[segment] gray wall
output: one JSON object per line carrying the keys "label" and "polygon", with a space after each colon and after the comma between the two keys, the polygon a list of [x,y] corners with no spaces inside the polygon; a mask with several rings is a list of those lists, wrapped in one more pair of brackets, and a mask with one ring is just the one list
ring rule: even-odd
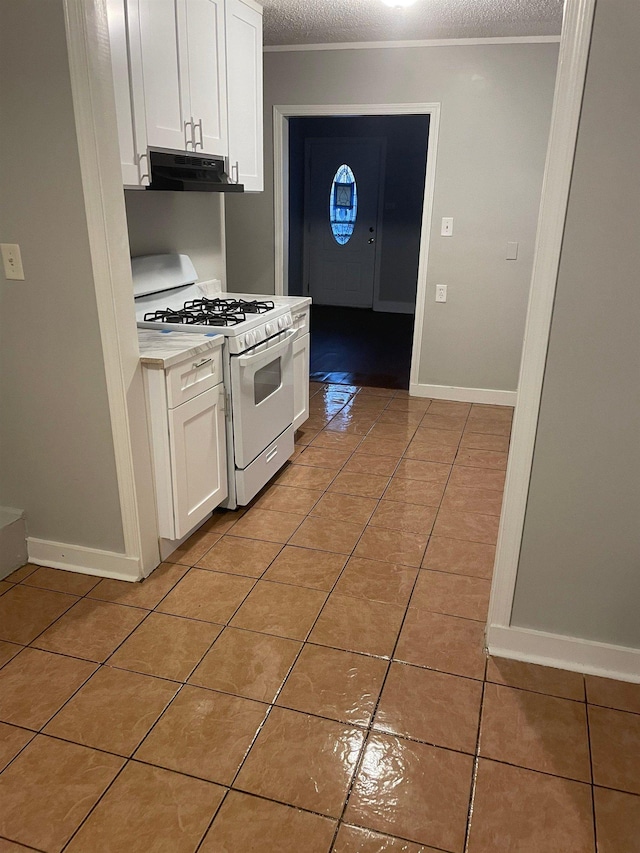
{"label": "gray wall", "polygon": [[225,271],[223,225],[223,211],[224,199],[222,194],[165,192],[134,190],[127,190],[125,194],[129,239],[132,256],[147,254],[178,252],[188,254],[193,262],[200,280],[220,279],[224,287]]}
{"label": "gray wall", "polygon": [[640,6],[624,0],[606,0],[597,6],[557,290],[512,619],[514,625],[640,649],[640,540],[638,520],[640,502],[640,171],[638,140],[640,57],[636,40],[640,27]]}
{"label": "gray wall", "polygon": [[4,0],[0,6],[0,188],[0,242],[20,243],[26,278],[25,282],[8,282],[0,275],[0,503],[25,510],[29,534],[34,537],[119,552],[124,548],[113,447],[74,122],[61,0]]}
{"label": "gray wall", "polygon": [[[508,390],[516,390],[557,60],[558,44],[520,44],[265,53],[265,193],[227,199],[227,269],[230,289],[274,292],[274,227],[272,181],[272,105],[317,104],[440,102],[441,115],[428,286],[419,377],[421,383]],[[455,217],[454,237],[439,237],[441,216]],[[445,305],[434,303],[435,283],[448,284],[450,297]],[[520,242],[519,260],[505,261],[506,241]]]}

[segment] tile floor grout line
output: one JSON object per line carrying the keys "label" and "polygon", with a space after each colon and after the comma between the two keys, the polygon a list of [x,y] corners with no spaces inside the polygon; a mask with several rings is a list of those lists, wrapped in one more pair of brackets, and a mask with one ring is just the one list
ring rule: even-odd
{"label": "tile floor grout line", "polygon": [[22,842],[18,842],[13,839],[0,835],[0,840],[6,840],[13,844],[19,844],[27,850],[30,851],[34,851],[34,853],[48,853],[45,851],[40,848],[36,848],[29,845],[26,845]]}
{"label": "tile floor grout line", "polygon": [[595,780],[593,766],[593,760],[590,725],[589,714],[589,706],[587,701],[586,680],[583,674],[583,687],[585,698],[585,712],[587,735],[587,741],[589,756],[590,776],[591,780],[590,789],[593,827],[594,849],[594,853],[598,853],[598,831],[596,815],[595,790]]}
{"label": "tile floor grout line", "polygon": [[483,715],[486,683],[486,674],[487,664],[485,659],[485,678],[482,684],[481,698],[477,730],[471,781],[469,801],[465,831],[465,836],[463,850],[468,853],[470,837],[471,825],[474,810],[475,796],[477,788],[477,777],[479,768],[481,732]]}

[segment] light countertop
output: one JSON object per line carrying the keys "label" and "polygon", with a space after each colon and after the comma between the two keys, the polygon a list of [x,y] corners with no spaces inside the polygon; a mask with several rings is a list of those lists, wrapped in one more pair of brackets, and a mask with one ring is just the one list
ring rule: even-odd
{"label": "light countertop", "polygon": [[166,332],[139,328],[138,333],[139,345],[142,364],[154,365],[166,368],[178,363],[187,358],[194,357],[221,347],[224,341],[224,335],[212,333],[187,333],[168,330]]}

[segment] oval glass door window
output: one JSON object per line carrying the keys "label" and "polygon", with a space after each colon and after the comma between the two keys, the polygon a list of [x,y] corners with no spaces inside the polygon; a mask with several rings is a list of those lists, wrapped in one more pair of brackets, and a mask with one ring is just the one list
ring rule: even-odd
{"label": "oval glass door window", "polygon": [[329,215],[331,228],[334,238],[338,244],[343,245],[347,243],[353,234],[357,215],[357,191],[354,173],[347,164],[342,164],[338,169],[334,177],[331,187],[329,205]]}

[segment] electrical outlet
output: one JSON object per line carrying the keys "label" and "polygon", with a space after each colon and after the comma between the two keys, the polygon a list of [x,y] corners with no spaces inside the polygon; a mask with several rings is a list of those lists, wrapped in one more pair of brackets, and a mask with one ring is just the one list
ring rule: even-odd
{"label": "electrical outlet", "polygon": [[443,303],[447,301],[447,286],[440,284],[436,286],[436,292],[435,301]]}
{"label": "electrical outlet", "polygon": [[0,249],[4,267],[5,276],[7,280],[25,280],[19,245],[17,244],[0,244]]}

